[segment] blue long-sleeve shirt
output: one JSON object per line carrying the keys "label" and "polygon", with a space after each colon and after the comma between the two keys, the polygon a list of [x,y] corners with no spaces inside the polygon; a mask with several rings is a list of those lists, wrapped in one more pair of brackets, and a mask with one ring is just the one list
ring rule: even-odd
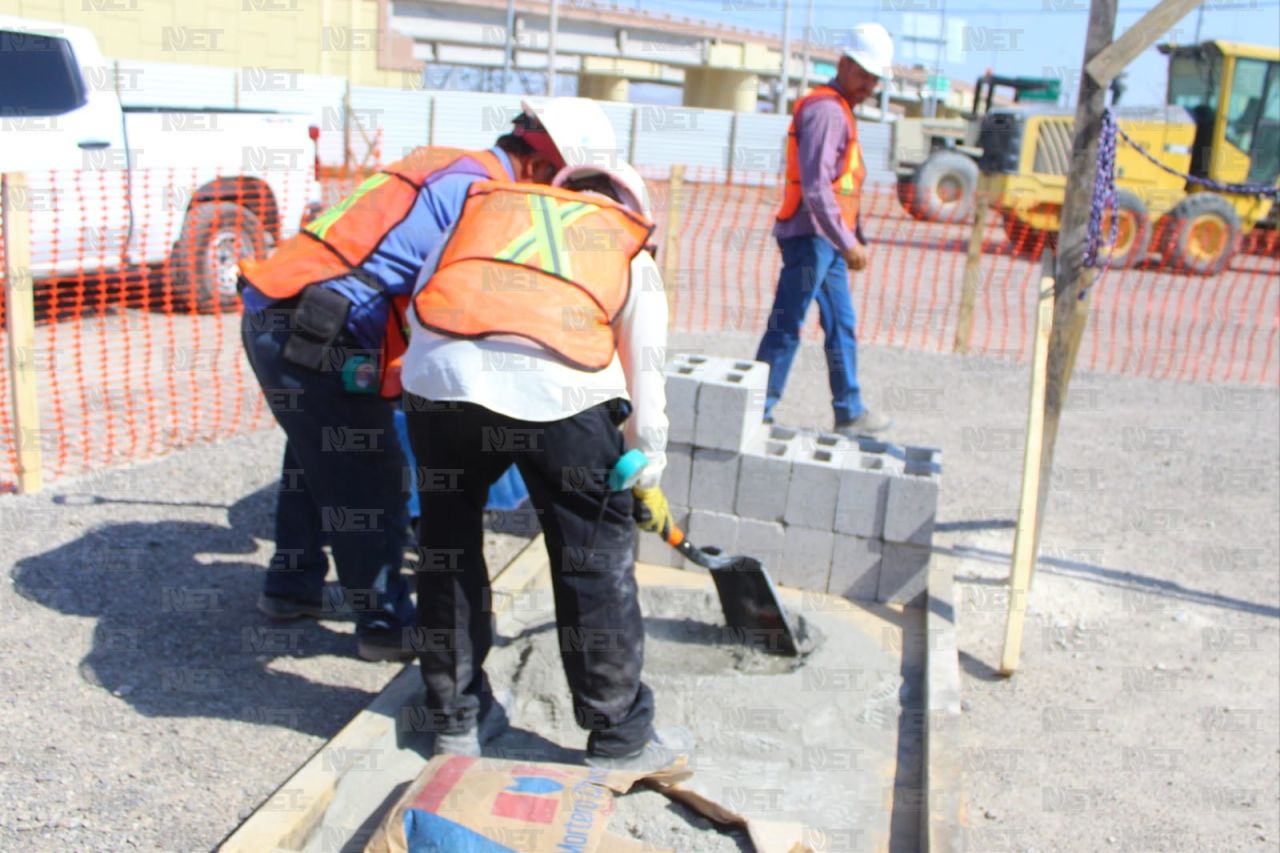
{"label": "blue long-sleeve shirt", "polygon": [[[343,294],[352,304],[346,327],[362,348],[379,349],[384,338],[390,296],[407,295],[412,292],[417,275],[428,256],[438,245],[460,214],[471,184],[488,178],[483,166],[460,164],[433,175],[422,187],[408,215],[388,232],[360,268],[363,273],[373,278],[385,288],[386,296],[354,275],[343,276],[320,285]],[[247,284],[242,295],[245,311],[258,311],[270,306],[274,300]],[[495,147],[489,150],[499,159],[511,180],[515,178],[513,167],[507,153]]]}

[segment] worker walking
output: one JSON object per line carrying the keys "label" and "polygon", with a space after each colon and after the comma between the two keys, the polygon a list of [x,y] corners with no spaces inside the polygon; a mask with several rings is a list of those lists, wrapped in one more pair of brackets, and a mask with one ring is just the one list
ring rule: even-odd
{"label": "worker walking", "polygon": [[258,606],[269,618],[284,619],[323,615],[322,588],[328,565],[322,546],[330,545],[347,602],[357,613],[357,653],[367,660],[407,659],[413,655],[402,647],[403,631],[415,620],[409,585],[400,577],[408,535],[406,468],[393,417],[399,398],[399,358],[407,344],[403,313],[418,270],[459,214],[471,183],[488,179],[549,182],[565,161],[556,145],[580,146],[592,129],[613,131],[600,107],[579,99],[554,99],[538,106],[526,104],[510,133],[478,152],[425,146],[367,178],[352,194],[284,242],[263,262],[242,261],[243,341],[252,367],[287,438],[276,518],[276,543]]}
{"label": "worker walking", "polygon": [[[410,439],[423,474],[421,541],[425,558],[418,575],[418,622],[425,634],[420,659],[437,753],[474,754],[506,728],[506,716],[482,668],[494,639],[482,534],[483,500],[489,486],[512,461],[523,476],[544,532],[550,565],[561,653],[578,724],[588,730],[587,762],[602,767],[659,770],[691,746],[670,732],[654,734],[654,695],[641,679],[644,636],[634,569],[634,500],[643,500],[651,513],[645,529],[659,529],[672,521],[658,482],[665,463],[666,422],[663,363],[668,308],[652,256],[643,251],[652,230],[643,181],[622,163],[608,169],[567,169],[552,188],[478,182],[442,252],[425,269],[410,312],[413,331],[403,370]],[[640,448],[650,460],[636,493],[608,490],[604,477],[628,448]],[[601,194],[569,191],[570,187],[595,189]]]}
{"label": "worker walking", "polygon": [[867,267],[867,250],[857,222],[865,170],[852,109],[874,91],[878,83],[890,76],[894,42],[882,25],[870,22],[853,28],[851,43],[840,58],[835,79],[810,91],[796,103],[787,139],[785,190],[773,232],[781,251],[783,264],[768,325],[755,358],[771,365],[765,405],[765,421],[771,423],[773,409],[780,399],[799,344],[800,331],[809,306],[816,298],[820,315],[837,431],[848,436],[879,433],[891,426],[890,418],[865,408],[857,375],[856,319],[850,292],[848,270],[859,272]]}

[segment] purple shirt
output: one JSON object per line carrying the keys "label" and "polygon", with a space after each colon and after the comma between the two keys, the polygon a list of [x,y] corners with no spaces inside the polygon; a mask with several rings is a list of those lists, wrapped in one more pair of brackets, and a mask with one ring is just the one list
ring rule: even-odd
{"label": "purple shirt", "polygon": [[[842,253],[855,245],[854,233],[844,225],[832,186],[844,165],[848,139],[848,125],[844,117],[851,109],[843,99],[824,98],[806,104],[795,119],[795,125],[802,196],[801,205],[789,220],[776,222],[772,233],[779,239],[817,234],[823,236]],[[835,79],[826,84],[838,90]]]}

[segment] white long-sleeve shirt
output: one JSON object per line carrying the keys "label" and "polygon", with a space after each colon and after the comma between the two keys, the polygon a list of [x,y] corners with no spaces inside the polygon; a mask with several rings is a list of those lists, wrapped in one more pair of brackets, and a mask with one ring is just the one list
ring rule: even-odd
{"label": "white long-sleeve shirt", "polygon": [[[547,422],[567,418],[608,400],[621,397],[630,401],[634,410],[624,425],[625,446],[642,450],[649,460],[638,485],[648,487],[657,486],[666,463],[665,452],[668,422],[665,410],[665,379],[663,371],[667,338],[668,307],[659,269],[650,254],[642,252],[631,262],[631,288],[626,302],[612,323],[617,349],[607,368],[594,373],[569,366],[538,344],[511,335],[471,339],[454,338],[421,327],[410,307],[410,342],[402,364],[402,384],[407,391],[433,401],[467,401],[513,418],[534,422]],[[416,279],[415,295],[435,271],[440,251],[435,252]]]}

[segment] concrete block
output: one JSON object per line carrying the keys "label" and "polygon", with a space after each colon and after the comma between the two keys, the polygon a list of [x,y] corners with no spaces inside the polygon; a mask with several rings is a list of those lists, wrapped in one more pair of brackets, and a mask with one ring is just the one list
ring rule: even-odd
{"label": "concrete block", "polygon": [[739,518],[736,553],[752,557],[760,561],[772,573],[772,569],[783,561],[786,547],[786,530],[782,523],[744,518]]}
{"label": "concrete block", "polygon": [[885,541],[917,545],[926,547],[931,544],[936,517],[939,486],[938,476],[929,471],[929,463],[911,461],[901,475],[891,477],[885,516],[883,537]]}
{"label": "concrete block", "polygon": [[693,449],[688,502],[691,508],[714,512],[733,513],[736,496],[740,455],[732,451],[696,447]]}
{"label": "concrete block", "polygon": [[926,598],[928,569],[931,552],[929,548],[899,543],[885,542],[883,546],[880,576],[877,597],[879,601],[918,607],[924,605]]}
{"label": "concrete block", "polygon": [[764,427],[756,432],[741,456],[734,511],[741,517],[770,521],[781,521],[785,515],[792,460],[797,446],[796,431],[774,426]]}
{"label": "concrete block", "polygon": [[666,413],[669,421],[668,434],[668,443],[692,444],[694,440],[698,392],[701,385],[700,378],[704,370],[703,363],[694,363],[683,360],[679,356],[667,366],[665,383],[666,403]]}
{"label": "concrete block", "polygon": [[837,533],[859,536],[874,539],[882,539],[891,477],[901,472],[901,463],[889,455],[854,451],[846,454],[844,467],[840,473],[834,528]]}
{"label": "concrete block", "polygon": [[844,535],[836,535],[834,543],[831,573],[827,592],[853,600],[864,601],[878,601],[883,543],[878,539]]}
{"label": "concrete block", "polygon": [[[683,566],[684,558],[673,548],[664,542],[656,533],[637,531],[637,561],[649,564],[679,568]],[[684,529],[688,527],[689,511],[687,507],[674,504],[670,504],[671,511],[677,525]]]}
{"label": "concrete block", "polygon": [[842,469],[852,446],[840,437],[817,434],[802,434],[797,438],[801,443],[793,459],[784,520],[789,524],[813,529],[830,531],[834,529]]}
{"label": "concrete block", "polygon": [[692,446],[687,444],[669,444],[666,449],[667,463],[661,479],[661,486],[671,505],[689,506],[689,485],[691,476],[692,456]]}
{"label": "concrete block", "polygon": [[768,377],[768,366],[762,362],[715,359],[709,361],[699,376],[701,381],[697,396],[697,413],[694,444],[700,447],[740,452],[762,420]]}
{"label": "concrete block", "polygon": [[[729,554],[738,553],[739,518],[730,514],[706,511],[695,507],[690,512],[687,532],[689,541],[695,546],[701,548],[718,548],[722,553]],[[683,563],[684,568],[701,571],[707,570],[685,559]]]}
{"label": "concrete block", "polygon": [[786,527],[786,545],[776,568],[769,566],[772,577],[780,584],[791,587],[826,592],[828,585],[835,535],[830,529],[820,530],[792,525]]}

